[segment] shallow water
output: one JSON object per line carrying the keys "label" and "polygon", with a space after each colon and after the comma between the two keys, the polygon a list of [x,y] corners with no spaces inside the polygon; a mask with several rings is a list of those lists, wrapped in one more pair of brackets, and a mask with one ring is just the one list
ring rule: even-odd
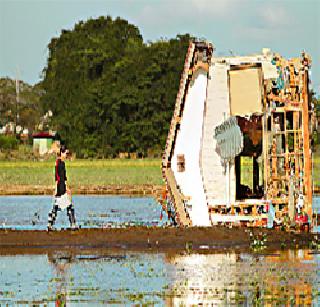
{"label": "shallow water", "polygon": [[312,305],[317,306],[320,301],[320,255],[309,254],[307,250],[289,251],[277,252],[269,256],[230,253],[222,254],[168,254],[136,253],[128,252],[99,255],[72,254],[57,251],[48,255],[34,255],[2,256],[0,264],[0,304],[18,304],[45,303],[51,305],[60,300],[68,303],[68,306],[83,304],[93,306],[113,303],[118,304],[128,304],[137,303],[161,305],[186,305],[208,303],[215,305],[251,305],[259,303],[303,305]]}
{"label": "shallow water", "polygon": [[[0,305],[28,305],[37,304],[53,306],[64,301],[69,306],[97,306],[110,304],[121,305],[144,304],[151,305],[189,305],[208,304],[216,306],[287,305],[320,305],[320,253],[308,250],[288,250],[276,252],[271,255],[261,255],[254,253],[237,253],[231,252],[203,254],[186,252],[178,254],[119,251],[113,252],[107,249],[89,253],[83,250],[74,253],[56,250],[51,252],[40,251],[38,255],[0,255]],[[114,196],[75,196],[74,200],[78,221],[84,227],[99,227],[103,226],[122,227],[130,224],[161,225],[167,222],[165,218],[160,221],[160,206],[151,198],[135,198]],[[46,227],[48,213],[51,208],[51,196],[15,196],[13,197],[0,197],[1,221],[5,227],[13,227],[27,229],[42,229]],[[66,227],[68,223],[65,212],[59,212],[57,227]]]}
{"label": "shallow water", "polygon": [[[132,225],[145,225],[162,226],[167,224],[168,220],[165,214],[161,216],[161,206],[151,197],[106,196],[106,195],[99,196],[85,195],[76,195],[72,197],[75,209],[77,222],[82,228],[109,227],[124,227]],[[46,229],[48,220],[48,214],[52,208],[53,201],[53,197],[49,196],[0,196],[0,228],[32,229],[37,230]],[[69,226],[66,210],[58,213],[57,221],[55,226],[59,229]],[[316,196],[313,201],[314,210],[320,212],[320,197]],[[320,227],[316,227],[315,231],[319,231]]]}
{"label": "shallow water", "polygon": [[[122,227],[132,225],[151,225],[160,226],[166,224],[167,220],[165,216],[160,220],[161,207],[152,197],[136,197],[114,196],[81,196],[75,195],[73,198],[77,222],[83,227]],[[0,196],[0,228],[9,227],[20,229],[46,229],[48,220],[48,212],[52,209],[53,197],[47,196]],[[66,210],[58,213],[56,224],[57,229],[69,226]]]}
{"label": "shallow water", "polygon": [[320,196],[314,196],[313,201],[313,205],[314,211],[316,211],[320,213]]}

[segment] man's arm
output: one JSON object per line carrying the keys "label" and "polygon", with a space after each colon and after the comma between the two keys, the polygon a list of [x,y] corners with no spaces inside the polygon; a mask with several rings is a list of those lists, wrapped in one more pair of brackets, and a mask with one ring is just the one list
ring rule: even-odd
{"label": "man's arm", "polygon": [[53,195],[56,196],[57,192],[57,187],[58,181],[55,181],[55,185]]}
{"label": "man's arm", "polygon": [[65,179],[66,191],[70,196],[71,194],[71,190],[68,183],[67,178],[65,164],[64,162],[63,167],[64,177]]}
{"label": "man's arm", "polygon": [[56,160],[55,167],[55,182],[54,193],[53,191],[54,195],[54,197],[57,193],[57,187],[59,178],[58,175],[58,160]]}

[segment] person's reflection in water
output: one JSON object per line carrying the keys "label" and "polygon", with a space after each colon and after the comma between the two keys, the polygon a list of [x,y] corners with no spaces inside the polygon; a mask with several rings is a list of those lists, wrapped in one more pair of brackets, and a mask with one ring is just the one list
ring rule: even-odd
{"label": "person's reflection in water", "polygon": [[261,293],[260,288],[261,287],[257,286],[255,292],[255,297],[256,301],[259,301],[261,297]]}
{"label": "person's reflection in water", "polygon": [[52,264],[53,264],[54,267],[56,272],[56,277],[53,279],[56,284],[55,306],[58,307],[62,307],[67,306],[67,282],[68,271],[72,262],[73,262],[74,258],[71,253],[65,252],[63,253],[56,253],[48,254],[48,262]]}

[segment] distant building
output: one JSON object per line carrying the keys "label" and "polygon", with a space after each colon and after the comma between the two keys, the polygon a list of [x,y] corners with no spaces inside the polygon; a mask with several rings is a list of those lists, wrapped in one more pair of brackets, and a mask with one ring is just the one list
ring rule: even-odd
{"label": "distant building", "polygon": [[56,135],[55,133],[48,131],[50,132],[41,132],[33,134],[33,150],[34,154],[42,156],[46,154],[49,154],[55,152],[55,148],[56,148],[60,147],[58,146],[59,140],[57,140]]}

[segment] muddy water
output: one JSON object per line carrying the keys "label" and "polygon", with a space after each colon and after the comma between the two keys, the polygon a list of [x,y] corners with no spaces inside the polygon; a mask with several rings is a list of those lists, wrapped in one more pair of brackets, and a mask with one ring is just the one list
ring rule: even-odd
{"label": "muddy water", "polygon": [[242,305],[246,306],[260,303],[273,305],[277,304],[310,305],[318,306],[320,302],[320,254],[310,254],[308,250],[280,251],[272,255],[238,254],[233,253],[217,254],[174,254],[130,253],[71,254],[57,251],[47,255],[31,255],[1,256],[0,263],[0,304],[45,304],[52,305],[56,302],[65,302],[69,305],[85,304],[89,306],[95,306],[112,303],[117,304],[128,304],[137,303],[161,305],[188,305],[200,303],[218,305]]}
{"label": "muddy water", "polygon": [[[164,225],[167,221],[165,215],[160,221],[160,214],[161,208],[152,197],[147,197],[102,196],[77,196],[73,196],[73,201],[75,208],[77,223],[83,227],[117,227],[133,225]],[[53,198],[48,196],[0,196],[0,228],[8,227],[20,229],[44,229],[47,227],[48,213],[52,208]],[[56,225],[58,229],[69,226],[66,210],[58,213]]]}

